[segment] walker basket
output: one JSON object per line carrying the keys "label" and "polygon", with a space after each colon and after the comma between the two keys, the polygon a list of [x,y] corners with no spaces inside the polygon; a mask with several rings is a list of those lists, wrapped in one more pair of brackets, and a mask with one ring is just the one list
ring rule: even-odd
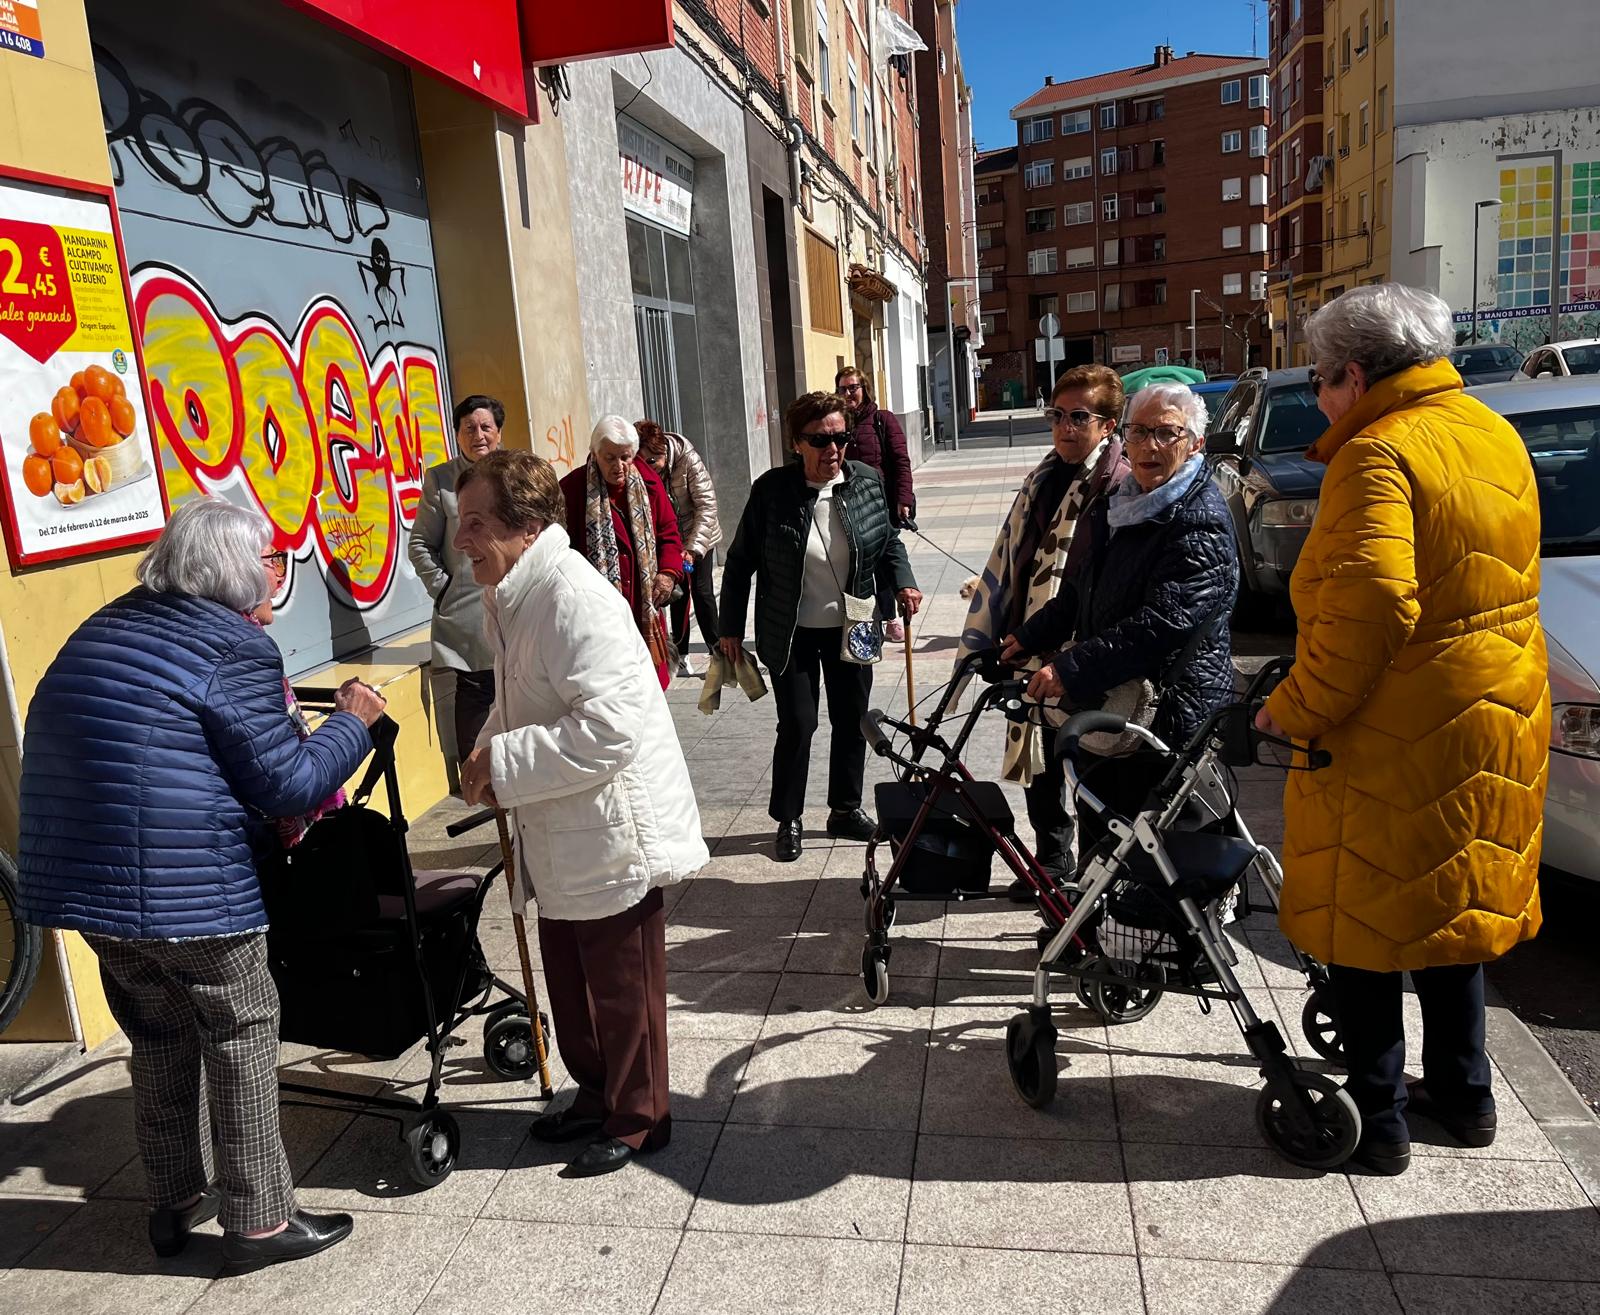
{"label": "walker basket", "polygon": [[881,832],[887,836],[897,860],[907,843],[911,847],[897,878],[900,888],[911,895],[986,894],[989,888],[992,862],[996,849],[993,833],[1010,834],[1016,824],[1001,788],[993,782],[964,783],[966,798],[950,790],[941,790],[922,825],[913,837],[912,829],[930,787],[924,782],[876,784],[875,799]]}

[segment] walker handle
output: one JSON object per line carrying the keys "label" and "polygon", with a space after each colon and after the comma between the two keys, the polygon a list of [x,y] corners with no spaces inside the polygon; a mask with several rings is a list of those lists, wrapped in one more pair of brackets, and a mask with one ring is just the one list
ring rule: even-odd
{"label": "walker handle", "polygon": [[877,756],[888,756],[891,750],[891,744],[882,727],[884,713],[877,709],[871,709],[861,719],[861,728],[864,739]]}
{"label": "walker handle", "polygon": [[1120,735],[1127,729],[1127,721],[1125,717],[1099,710],[1087,710],[1075,714],[1066,721],[1057,735],[1056,751],[1058,758],[1075,758],[1081,737],[1088,734],[1101,733]]}

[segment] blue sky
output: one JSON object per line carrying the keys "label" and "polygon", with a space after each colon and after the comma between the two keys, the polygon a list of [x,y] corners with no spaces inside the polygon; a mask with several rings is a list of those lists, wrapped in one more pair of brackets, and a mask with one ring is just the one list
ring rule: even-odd
{"label": "blue sky", "polygon": [[[982,150],[1016,143],[1015,126],[1007,117],[1012,106],[1039,88],[1047,74],[1060,81],[1150,62],[1156,44],[1169,44],[1179,56],[1191,50],[1208,53],[1247,54],[1251,51],[1251,4],[1244,0],[998,0],[958,0],[958,37],[965,73],[974,90],[974,133]],[[1257,50],[1266,50],[1266,0],[1257,0]]]}

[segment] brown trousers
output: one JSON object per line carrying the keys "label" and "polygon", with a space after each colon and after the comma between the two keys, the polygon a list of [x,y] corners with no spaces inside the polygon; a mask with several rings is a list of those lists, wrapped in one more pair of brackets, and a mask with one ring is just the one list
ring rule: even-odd
{"label": "brown trousers", "polygon": [[658,887],[630,909],[603,919],[578,921],[538,918],[538,931],[553,1025],[561,1059],[579,1088],[572,1109],[576,1116],[602,1118],[601,1135],[621,1140],[635,1149],[664,1147],[670,1137],[666,988],[665,918],[662,893]]}

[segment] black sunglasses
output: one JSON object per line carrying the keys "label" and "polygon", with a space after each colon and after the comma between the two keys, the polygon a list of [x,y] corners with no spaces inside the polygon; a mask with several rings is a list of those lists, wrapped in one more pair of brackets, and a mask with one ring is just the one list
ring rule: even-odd
{"label": "black sunglasses", "polygon": [[289,561],[289,555],[287,551],[280,550],[262,554],[261,561],[281,574],[286,574]]}
{"label": "black sunglasses", "polygon": [[809,433],[802,432],[799,436],[806,444],[815,449],[820,451],[832,446],[844,447],[848,445],[849,435],[843,432],[829,433],[831,432]]}
{"label": "black sunglasses", "polygon": [[1043,415],[1051,425],[1067,422],[1076,428],[1082,429],[1093,419],[1114,421],[1116,417],[1081,409],[1066,411],[1059,408],[1049,407],[1044,410]]}

